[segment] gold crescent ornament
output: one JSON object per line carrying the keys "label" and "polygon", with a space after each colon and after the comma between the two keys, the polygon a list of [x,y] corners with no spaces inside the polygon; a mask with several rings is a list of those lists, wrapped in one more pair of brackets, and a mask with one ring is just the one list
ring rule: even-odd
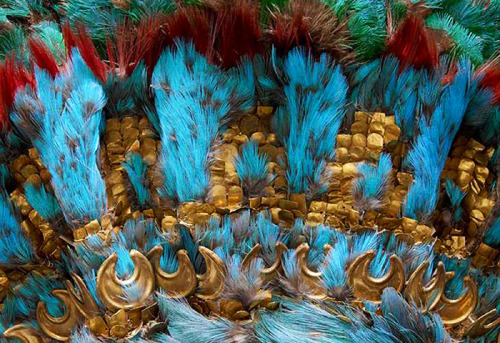
{"label": "gold crescent ornament", "polygon": [[278,269],[281,265],[281,259],[283,255],[288,249],[284,243],[280,242],[279,242],[275,244],[276,256],[275,262],[271,266],[267,268],[263,268],[261,271],[261,275],[263,276],[263,279],[268,280],[272,278],[274,276]]}
{"label": "gold crescent ornament", "polygon": [[310,248],[307,243],[303,243],[297,247],[295,253],[298,266],[300,272],[300,276],[302,281],[309,286],[310,292],[309,298],[314,299],[322,299],[326,297],[326,292],[321,282],[322,272],[316,272],[309,269],[307,265],[307,259]]}
{"label": "gold crescent ornament", "polygon": [[478,292],[476,283],[469,276],[465,276],[463,280],[464,284],[469,290],[456,299],[448,299],[443,292],[436,307],[445,325],[453,326],[460,323],[467,319],[477,305],[478,297]]}
{"label": "gold crescent ornament", "polygon": [[78,294],[70,281],[66,281],[66,287],[71,298],[76,307],[82,316],[83,316],[87,319],[92,319],[99,315],[99,309],[97,304],[95,300],[89,291],[85,283],[79,276],[74,273],[71,273],[71,276],[75,283],[78,289]]}
{"label": "gold crescent ornament", "polygon": [[[284,252],[288,251],[286,245],[281,242],[277,242],[275,245],[276,254],[276,258],[274,262],[270,267],[261,269],[260,276],[264,283],[266,283],[274,277],[278,269],[281,265],[281,259]],[[248,269],[253,260],[257,258],[261,251],[261,245],[257,243],[245,257],[242,262],[242,269]]]}
{"label": "gold crescent ornament", "polygon": [[424,312],[434,309],[438,303],[444,291],[444,287],[447,280],[444,264],[440,261],[430,281],[424,286],[423,283],[423,277],[429,265],[429,261],[425,261],[416,269],[410,277],[406,285],[405,292],[405,297],[409,304],[410,303],[414,302],[417,307],[421,308]]}
{"label": "gold crescent ornament", "polygon": [[[118,256],[114,253],[104,261],[99,270],[97,276],[97,293],[99,298],[108,309],[112,311],[117,311],[121,309],[131,309],[143,305],[147,299],[151,296],[154,290],[155,282],[155,277],[153,269],[148,259],[143,254],[136,250],[130,250],[130,256],[134,264],[134,272],[128,279],[122,280],[117,277],[116,272],[116,267]],[[128,288],[136,288],[137,299],[128,299],[126,292]]]}
{"label": "gold crescent ornament", "polygon": [[196,288],[197,282],[196,273],[185,249],[177,252],[178,270],[172,273],[168,273],[161,269],[160,264],[160,259],[163,253],[163,246],[156,246],[148,253],[148,257],[150,260],[155,274],[156,282],[171,298],[182,298],[193,294]]}
{"label": "gold crescent ornament", "polygon": [[78,309],[73,302],[68,290],[59,289],[52,291],[52,295],[61,300],[64,304],[66,309],[65,313],[62,317],[54,318],[49,314],[45,303],[40,301],[37,306],[36,314],[38,323],[42,331],[48,336],[59,341],[69,341],[70,337],[80,318]]}
{"label": "gold crescent ornament", "polygon": [[478,338],[484,335],[490,331],[496,328],[500,323],[500,316],[493,321],[489,322],[497,313],[496,308],[483,315],[473,322],[473,323],[468,329],[466,334],[469,338],[474,339]]}
{"label": "gold crescent ornament", "polygon": [[206,272],[201,275],[197,275],[199,283],[196,295],[200,298],[207,300],[217,299],[223,290],[226,274],[226,269],[221,259],[212,251],[206,247],[200,246],[199,251],[204,258],[206,263]]}
{"label": "gold crescent ornament", "polygon": [[352,288],[354,293],[357,298],[362,298],[375,303],[380,303],[383,290],[388,287],[393,287],[396,291],[400,292],[405,284],[405,275],[403,263],[399,257],[395,255],[390,256],[390,264],[388,273],[382,277],[376,278],[370,275],[369,269],[370,265],[376,254],[374,250],[369,250],[356,258],[352,261],[347,271],[348,277],[348,283]]}
{"label": "gold crescent ornament", "polygon": [[17,339],[24,343],[43,343],[46,341],[43,336],[41,332],[34,328],[30,326],[23,324],[19,324],[9,328],[4,331],[4,337],[11,339]]}
{"label": "gold crescent ornament", "polygon": [[261,251],[261,246],[260,244],[256,244],[251,250],[244,258],[242,262],[242,268],[244,269],[248,269],[250,266],[253,260],[255,260],[259,255]]}

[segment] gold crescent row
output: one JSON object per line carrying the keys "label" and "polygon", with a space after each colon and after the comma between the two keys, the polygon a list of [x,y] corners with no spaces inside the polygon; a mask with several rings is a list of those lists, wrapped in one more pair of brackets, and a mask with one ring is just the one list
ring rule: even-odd
{"label": "gold crescent row", "polygon": [[[112,312],[136,309],[146,304],[157,287],[161,288],[170,298],[181,298],[193,295],[205,300],[217,299],[223,291],[227,272],[224,263],[214,252],[204,246],[198,248],[206,263],[206,272],[201,275],[197,274],[185,250],[177,251],[178,268],[174,273],[168,273],[161,269],[159,262],[164,248],[158,245],[145,256],[137,250],[132,250],[129,255],[134,263],[134,270],[131,276],[126,279],[120,279],[116,274],[117,255],[113,254],[104,261],[97,274],[97,294],[101,302]],[[381,277],[374,277],[370,274],[369,267],[375,256],[375,251],[371,250],[356,257],[349,265],[347,272],[348,283],[357,298],[380,304],[383,290],[391,286],[399,292],[404,291],[404,297],[424,311],[438,311],[445,325],[451,326],[462,323],[468,319],[476,306],[478,299],[477,284],[467,275],[463,281],[468,290],[457,299],[449,299],[444,293],[445,283],[454,276],[454,272],[446,272],[443,263],[440,262],[428,282],[424,283],[424,275],[429,266],[429,262],[423,262],[406,281],[402,260],[396,255],[391,255],[388,273]],[[51,293],[65,304],[66,312],[62,317],[54,318],[48,313],[45,303],[39,302],[37,309],[37,318],[40,328],[48,337],[60,341],[68,341],[72,332],[82,319],[87,323],[99,316],[99,308],[82,279],[75,274],[71,274],[75,286],[67,280],[67,289],[56,290]],[[306,263],[310,248],[307,243],[302,243],[295,252],[301,280],[310,287],[309,297],[314,300],[327,298],[328,294],[321,281],[322,272],[311,270]],[[497,311],[494,310],[473,321],[467,330],[468,336],[472,338],[480,336],[500,325],[500,318],[494,319]],[[7,329],[4,333],[5,337],[18,339],[23,342],[45,342],[43,334],[31,327],[20,324]],[[268,281],[277,275],[282,265],[282,257],[287,248],[280,242],[276,244],[276,260],[270,267],[262,268],[260,274],[263,279]],[[261,247],[258,243],[243,259],[242,268],[248,268],[255,259],[259,258]],[[332,248],[328,245],[324,245],[325,255]]]}

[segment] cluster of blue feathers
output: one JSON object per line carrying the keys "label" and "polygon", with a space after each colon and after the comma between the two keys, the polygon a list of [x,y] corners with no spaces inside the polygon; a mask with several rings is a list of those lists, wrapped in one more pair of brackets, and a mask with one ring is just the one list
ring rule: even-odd
{"label": "cluster of blue feathers", "polygon": [[[35,69],[36,86],[35,90],[29,87],[16,95],[15,110],[11,115],[12,121],[22,128],[24,136],[29,139],[40,154],[41,161],[49,171],[52,177],[51,183],[62,213],[67,222],[75,228],[102,217],[107,211],[107,200],[105,184],[98,166],[98,161],[100,142],[100,127],[103,119],[102,110],[106,103],[106,97],[103,89],[81,57],[78,51],[74,49],[72,61],[67,69],[54,78],[45,70]],[[43,191],[29,193],[32,200],[44,200]],[[40,210],[51,217],[58,208]]]}
{"label": "cluster of blue feathers", "polygon": [[[98,165],[100,137],[104,108],[111,106],[118,112],[134,108],[141,100],[163,143],[157,167],[164,181],[158,192],[163,199],[181,202],[203,200],[210,186],[209,166],[220,135],[229,121],[248,111],[267,96],[278,104],[272,125],[287,157],[281,162],[286,171],[289,193],[306,193],[310,198],[327,190],[325,164],[334,159],[336,136],[346,115],[353,111],[351,101],[367,111],[382,110],[395,115],[404,137],[411,145],[405,165],[415,175],[404,206],[404,216],[427,221],[435,210],[440,192],[440,177],[454,138],[463,123],[476,128],[488,127],[487,138],[493,140],[498,129],[498,107],[483,105],[492,95],[479,88],[470,62],[462,59],[452,83],[441,84],[445,68],[433,71],[401,69],[395,57],[374,61],[354,71],[344,70],[326,55],[314,60],[305,50],[295,49],[282,59],[274,55],[271,68],[258,58],[253,62],[246,60],[237,68],[226,70],[211,64],[188,43],[178,41],[176,47],[164,50],[152,74],[153,99],[142,99],[139,90],[145,90],[146,72],[141,65],[123,87],[131,92],[133,100],[113,96],[110,90],[116,87],[100,84],[75,49],[69,67],[53,79],[46,71],[36,69],[36,89],[27,88],[16,95],[15,111],[10,115],[22,138],[31,142],[52,176],[51,187],[25,184],[26,197],[42,218],[51,223],[63,220],[73,229],[105,215],[107,208],[106,187]],[[159,266],[169,273],[178,269],[176,251],[186,249],[197,273],[203,273],[204,262],[198,251],[199,245],[211,248],[229,269],[223,296],[249,303],[261,288],[274,288],[293,298],[303,297],[309,291],[300,281],[296,252],[291,248],[283,257],[283,274],[276,284],[264,284],[257,274],[261,267],[272,264],[277,255],[275,246],[278,241],[292,248],[306,241],[311,248],[307,262],[309,267],[322,271],[321,282],[331,297],[348,300],[354,296],[347,282],[346,268],[353,259],[370,249],[376,252],[371,274],[378,277],[388,271],[390,253],[402,258],[407,278],[423,261],[428,261],[427,282],[439,260],[444,263],[446,270],[455,272],[455,278],[447,283],[446,294],[455,298],[465,292],[462,280],[471,270],[470,260],[458,260],[434,253],[432,244],[407,245],[388,233],[345,234],[327,226],[309,227],[300,219],[289,230],[274,224],[266,212],[253,217],[246,211],[238,217],[212,218],[206,226],[197,226],[193,233],[181,227],[175,236],[162,232],[155,221],[141,217],[128,220],[120,232],[112,234],[111,245],[98,235],[90,235],[85,242],[76,243],[54,267],[64,275],[73,272],[81,275],[98,305],[104,308],[97,296],[96,274],[103,261],[113,253],[118,255],[116,274],[123,279],[133,273],[135,266],[128,252],[133,248],[145,254],[158,244],[164,247]],[[185,301],[168,299],[164,294],[155,294],[163,319],[168,318],[170,336],[162,334],[155,338],[168,342],[276,342],[284,340],[294,342],[452,342],[438,315],[423,313],[391,289],[386,289],[380,305],[365,302],[368,314],[344,304],[325,306],[282,297],[279,311],[258,310],[253,324],[242,325],[219,318],[207,318],[194,311]],[[19,217],[9,199],[5,186],[6,170],[2,165],[0,192],[0,265],[15,267],[38,263],[33,245],[20,224]],[[63,286],[56,280],[30,272],[26,281],[6,298],[0,320],[3,329],[16,320],[32,318],[38,301],[45,301],[50,313],[58,317],[64,312],[59,301],[49,291]],[[359,208],[365,210],[381,206],[392,169],[391,158],[383,153],[376,165],[361,164],[353,192]],[[237,172],[248,195],[257,195],[268,183],[268,158],[258,153],[257,143],[252,141],[243,146],[235,162]],[[149,168],[138,154],[130,153],[123,164],[140,208],[150,208],[152,196],[146,177]],[[500,311],[500,277],[473,273],[472,277],[478,282],[481,301],[473,314],[480,315],[494,308]],[[460,205],[466,195],[448,180],[445,188],[452,206],[455,222],[461,218]],[[257,243],[262,247],[261,258],[244,272],[241,261]],[[500,218],[486,231],[485,244],[500,246]],[[79,328],[71,339],[75,342],[95,342],[86,328]],[[498,334],[498,328],[476,342],[487,342]],[[473,120],[470,113],[496,114]],[[133,299],[140,290],[128,289],[126,295]],[[333,247],[328,253],[323,250],[325,243]],[[143,337],[131,342],[148,342]]]}
{"label": "cluster of blue feathers", "polygon": [[[220,223],[216,218],[206,226],[197,226],[193,237],[186,229],[177,241],[160,232],[153,221],[140,217],[126,222],[124,230],[115,237],[116,245],[110,249],[98,236],[91,236],[88,242],[79,244],[74,255],[67,262],[73,272],[83,273],[88,286],[97,301],[95,286],[95,272],[105,258],[115,251],[118,255],[117,275],[128,275],[134,270],[126,251],[133,248],[146,253],[157,244],[161,244],[166,252],[162,257],[161,268],[168,272],[174,272],[177,268],[175,253],[178,249],[186,249],[198,273],[202,271],[202,266],[197,256],[198,246],[202,245],[214,250],[227,267],[227,277],[222,295],[222,299],[233,299],[249,304],[261,289],[273,289],[289,296],[280,298],[280,309],[276,312],[263,309],[259,310],[252,324],[242,325],[220,318],[208,318],[198,313],[183,300],[172,300],[161,292],[155,295],[164,319],[168,318],[170,337],[160,335],[156,338],[174,342],[276,342],[284,339],[294,342],[350,342],[354,340],[362,342],[452,342],[438,314],[424,313],[404,300],[397,292],[390,288],[385,290],[380,305],[365,301],[365,307],[370,315],[348,305],[344,304],[313,303],[305,300],[297,302],[290,299],[304,296],[308,290],[298,281],[300,272],[297,268],[295,250],[291,249],[285,254],[283,263],[284,271],[277,284],[266,284],[258,277],[260,269],[271,264],[276,258],[275,242],[280,242],[292,247],[300,240],[305,240],[311,247],[307,262],[309,267],[323,272],[321,280],[329,295],[347,300],[352,297],[347,282],[346,268],[351,260],[370,249],[376,251],[376,256],[371,265],[371,275],[381,276],[388,271],[390,252],[402,258],[407,278],[424,260],[430,263],[423,280],[430,280],[433,270],[439,261],[443,262],[447,271],[455,271],[455,278],[447,283],[446,295],[456,298],[466,291],[462,281],[470,272],[470,261],[454,259],[434,253],[432,244],[409,245],[399,241],[391,234],[369,231],[362,234],[346,234],[325,226],[312,228],[298,220],[290,231],[272,223],[269,215],[262,213],[254,218],[248,211],[234,217],[225,216]],[[480,302],[474,312],[477,316],[495,308],[500,309],[500,278],[473,273],[472,277],[479,285]],[[262,256],[246,270],[242,265],[242,260],[256,243],[262,244]],[[89,337],[84,328],[73,337],[78,343]],[[475,342],[486,342],[497,334],[497,329]],[[324,244],[329,244],[333,247],[326,255],[323,249]]]}

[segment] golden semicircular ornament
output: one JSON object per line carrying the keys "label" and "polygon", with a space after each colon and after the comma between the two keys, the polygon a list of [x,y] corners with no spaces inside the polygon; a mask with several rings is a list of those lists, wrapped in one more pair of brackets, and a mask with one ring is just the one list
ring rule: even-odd
{"label": "golden semicircular ornament", "polygon": [[326,292],[324,288],[321,283],[322,272],[316,272],[309,269],[307,265],[307,259],[310,248],[307,243],[303,243],[297,247],[295,252],[298,266],[300,273],[301,281],[307,284],[310,290],[309,298],[314,299],[322,299],[326,297]]}
{"label": "golden semicircular ornament", "polygon": [[263,268],[261,271],[262,276],[263,274],[263,279],[268,280],[272,278],[274,276],[278,269],[281,265],[281,259],[283,255],[288,249],[285,244],[281,242],[277,242],[275,245],[276,254],[276,258],[274,263],[269,267],[267,268]]}
{"label": "golden semicircular ornament", "polygon": [[[275,244],[276,256],[275,260],[271,266],[262,268],[261,271],[261,278],[265,284],[274,277],[278,269],[281,265],[281,260],[283,253],[287,251],[288,249],[285,244],[281,242],[278,242]],[[261,251],[261,245],[257,243],[245,257],[242,262],[243,269],[248,269],[253,260],[255,260],[259,255]]]}
{"label": "golden semicircular ornament", "polygon": [[221,259],[212,251],[206,247],[200,246],[199,251],[204,258],[206,263],[206,272],[201,275],[197,275],[199,283],[197,292],[196,293],[197,297],[207,300],[217,299],[223,290],[226,276],[226,269]]}
{"label": "golden semicircular ornament", "polygon": [[59,341],[69,341],[70,337],[80,318],[78,310],[73,302],[69,293],[67,290],[59,289],[52,291],[52,294],[63,302],[66,308],[65,314],[61,317],[55,318],[49,314],[45,303],[40,301],[37,306],[36,315],[38,323],[42,331],[48,336]]}
{"label": "golden semicircular ornament", "polygon": [[248,269],[250,266],[253,260],[255,260],[259,255],[261,251],[261,246],[260,244],[256,244],[251,250],[244,258],[242,262],[242,269]]}
{"label": "golden semicircular ornament", "polygon": [[23,324],[19,324],[9,328],[4,331],[4,337],[11,339],[17,339],[23,343],[43,343],[46,341],[43,336],[41,332],[34,328],[30,326]]}
{"label": "golden semicircular ornament", "polygon": [[395,255],[391,255],[389,270],[387,274],[379,278],[372,277],[369,271],[370,265],[376,254],[374,250],[369,250],[353,260],[350,265],[347,272],[348,278],[348,284],[352,287],[354,294],[357,298],[362,298],[372,302],[379,303],[381,302],[381,296],[385,288],[391,287],[400,293],[405,283],[405,275],[403,263],[399,257]]}
{"label": "golden semicircular ornament", "polygon": [[73,302],[78,310],[86,319],[90,319],[94,318],[99,315],[99,309],[97,304],[95,300],[89,291],[84,281],[75,273],[71,273],[71,276],[75,283],[78,290],[78,294],[73,286],[70,281],[66,280],[66,287]]}
{"label": "golden semicircular ornament", "polygon": [[443,292],[436,307],[445,325],[453,326],[460,323],[467,319],[477,305],[478,297],[478,292],[476,283],[469,276],[465,276],[463,281],[468,290],[457,299],[448,299]]}
{"label": "golden semicircular ornament", "polygon": [[430,281],[424,286],[423,283],[423,277],[429,265],[429,261],[424,261],[413,273],[406,284],[405,293],[405,298],[410,303],[414,302],[416,306],[422,309],[424,313],[429,310],[433,310],[436,306],[444,291],[444,287],[447,280],[443,262],[440,261]]}
{"label": "golden semicircular ornament", "polygon": [[163,253],[163,247],[159,245],[153,248],[147,255],[150,260],[153,267],[157,284],[172,298],[182,298],[193,294],[196,288],[197,282],[196,273],[185,249],[177,252],[178,267],[177,271],[170,273],[165,272],[160,266],[160,259]]}
{"label": "golden semicircular ornament", "polygon": [[[116,272],[116,267],[118,256],[114,253],[104,261],[99,270],[97,276],[97,293],[99,298],[108,309],[112,311],[117,311],[121,309],[131,309],[143,304],[150,297],[154,290],[155,282],[155,277],[153,269],[149,261],[143,254],[136,250],[130,250],[130,256],[134,264],[134,272],[128,279],[122,280],[117,277]],[[137,294],[136,299],[130,299],[130,293],[127,297],[127,289],[132,290],[129,292]]]}
{"label": "golden semicircular ornament", "polygon": [[500,316],[493,321],[489,322],[497,313],[496,309],[493,309],[480,317],[476,320],[474,322],[468,329],[466,334],[469,338],[474,339],[478,338],[484,335],[495,328],[500,325]]}

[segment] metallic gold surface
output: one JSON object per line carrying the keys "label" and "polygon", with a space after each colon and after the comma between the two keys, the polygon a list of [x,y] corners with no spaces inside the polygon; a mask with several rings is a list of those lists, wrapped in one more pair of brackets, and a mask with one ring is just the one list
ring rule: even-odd
{"label": "metallic gold surface", "polygon": [[[281,265],[281,258],[284,252],[285,252],[289,249],[281,242],[275,243],[276,257],[275,262],[270,266],[266,268],[262,268],[260,276],[264,283],[264,284],[273,278]],[[242,265],[243,269],[248,269],[253,260],[257,258],[260,254],[261,248],[260,244],[256,244],[246,256],[243,260]]]}
{"label": "metallic gold surface", "polygon": [[375,256],[375,252],[370,250],[357,257],[354,261],[352,261],[348,269],[348,283],[351,286],[356,297],[365,299],[373,302],[380,303],[383,290],[388,287],[393,287],[396,291],[400,292],[405,284],[405,274],[402,261],[395,255],[390,256],[390,265],[388,273],[384,276],[380,278],[377,278],[370,276],[369,269],[371,263]]}
{"label": "metallic gold surface", "polygon": [[23,324],[19,324],[9,328],[5,330],[3,335],[7,338],[12,339],[17,339],[24,343],[42,343],[46,342],[41,332],[30,326]]}
{"label": "metallic gold surface", "polygon": [[429,261],[425,261],[413,273],[407,283],[405,290],[405,298],[410,304],[413,300],[414,304],[425,311],[434,309],[439,301],[443,293],[446,280],[446,274],[443,262],[439,262],[438,266],[431,279],[424,287],[423,282],[423,277],[429,265]]}
{"label": "metallic gold surface", "polygon": [[169,296],[173,298],[179,298],[186,297],[193,294],[196,288],[197,283],[197,279],[195,271],[186,251],[187,250],[181,250],[177,252],[178,268],[175,272],[170,274],[161,269],[160,264],[160,259],[163,252],[163,246],[156,246],[148,253],[148,257],[150,260],[155,273],[156,282],[162,289],[166,291]]}
{"label": "metallic gold surface", "polygon": [[316,272],[309,269],[307,265],[307,258],[310,248],[307,243],[302,243],[296,250],[296,256],[298,267],[299,268],[302,282],[308,285],[311,294],[307,296],[314,299],[321,299],[326,297],[326,293],[325,289],[321,286],[321,280],[322,272]]}
{"label": "metallic gold surface", "polygon": [[87,288],[85,282],[77,275],[71,272],[71,276],[75,283],[78,290],[78,294],[73,286],[70,281],[66,281],[66,287],[69,294],[73,302],[80,313],[87,319],[91,319],[99,315],[99,310],[96,302]]}
{"label": "metallic gold surface", "polygon": [[494,329],[500,325],[500,316],[493,320],[492,319],[498,314],[495,308],[474,321],[467,331],[466,335],[472,339],[480,338],[479,337],[484,335],[488,332]]}
{"label": "metallic gold surface", "polygon": [[52,294],[63,302],[66,308],[66,312],[62,317],[56,318],[53,317],[49,314],[45,303],[42,302],[38,302],[36,314],[39,326],[46,335],[58,341],[68,341],[79,319],[79,312],[72,300],[68,291],[59,289],[52,291]]}
{"label": "metallic gold surface", "polygon": [[196,294],[198,297],[207,300],[216,299],[221,293],[224,287],[224,283],[226,274],[226,269],[221,259],[212,251],[206,247],[200,246],[199,251],[204,258],[206,263],[206,272],[202,275],[197,275],[199,282],[198,290]]}
{"label": "metallic gold surface", "polygon": [[261,251],[261,246],[260,244],[256,244],[251,250],[244,258],[242,262],[242,268],[244,269],[248,269],[250,266],[253,260],[255,260],[259,255]]}
{"label": "metallic gold surface", "polygon": [[[134,272],[128,279],[124,280],[119,279],[116,274],[116,265],[118,258],[116,252],[107,259],[103,263],[99,269],[97,276],[97,293],[100,299],[110,311],[115,311],[122,309],[130,309],[144,304],[145,300],[153,293],[154,289],[155,277],[153,269],[149,261],[143,254],[136,250],[131,250],[130,256],[134,264]],[[127,299],[126,293],[126,289],[133,287],[137,288],[137,299]]]}
{"label": "metallic gold surface", "polygon": [[463,281],[468,291],[456,299],[448,299],[443,293],[437,305],[438,312],[442,319],[444,324],[452,326],[460,323],[467,319],[476,306],[478,299],[478,292],[476,283],[467,275],[463,280]]}
{"label": "metallic gold surface", "polygon": [[261,271],[261,275],[263,279],[268,280],[272,278],[274,276],[281,265],[281,259],[283,255],[288,249],[284,243],[280,242],[279,242],[275,244],[276,256],[276,258],[275,262],[271,266],[267,268],[263,268]]}
{"label": "metallic gold surface", "polygon": [[99,336],[109,336],[109,328],[104,320],[101,316],[91,318],[88,323],[88,325],[93,333]]}

